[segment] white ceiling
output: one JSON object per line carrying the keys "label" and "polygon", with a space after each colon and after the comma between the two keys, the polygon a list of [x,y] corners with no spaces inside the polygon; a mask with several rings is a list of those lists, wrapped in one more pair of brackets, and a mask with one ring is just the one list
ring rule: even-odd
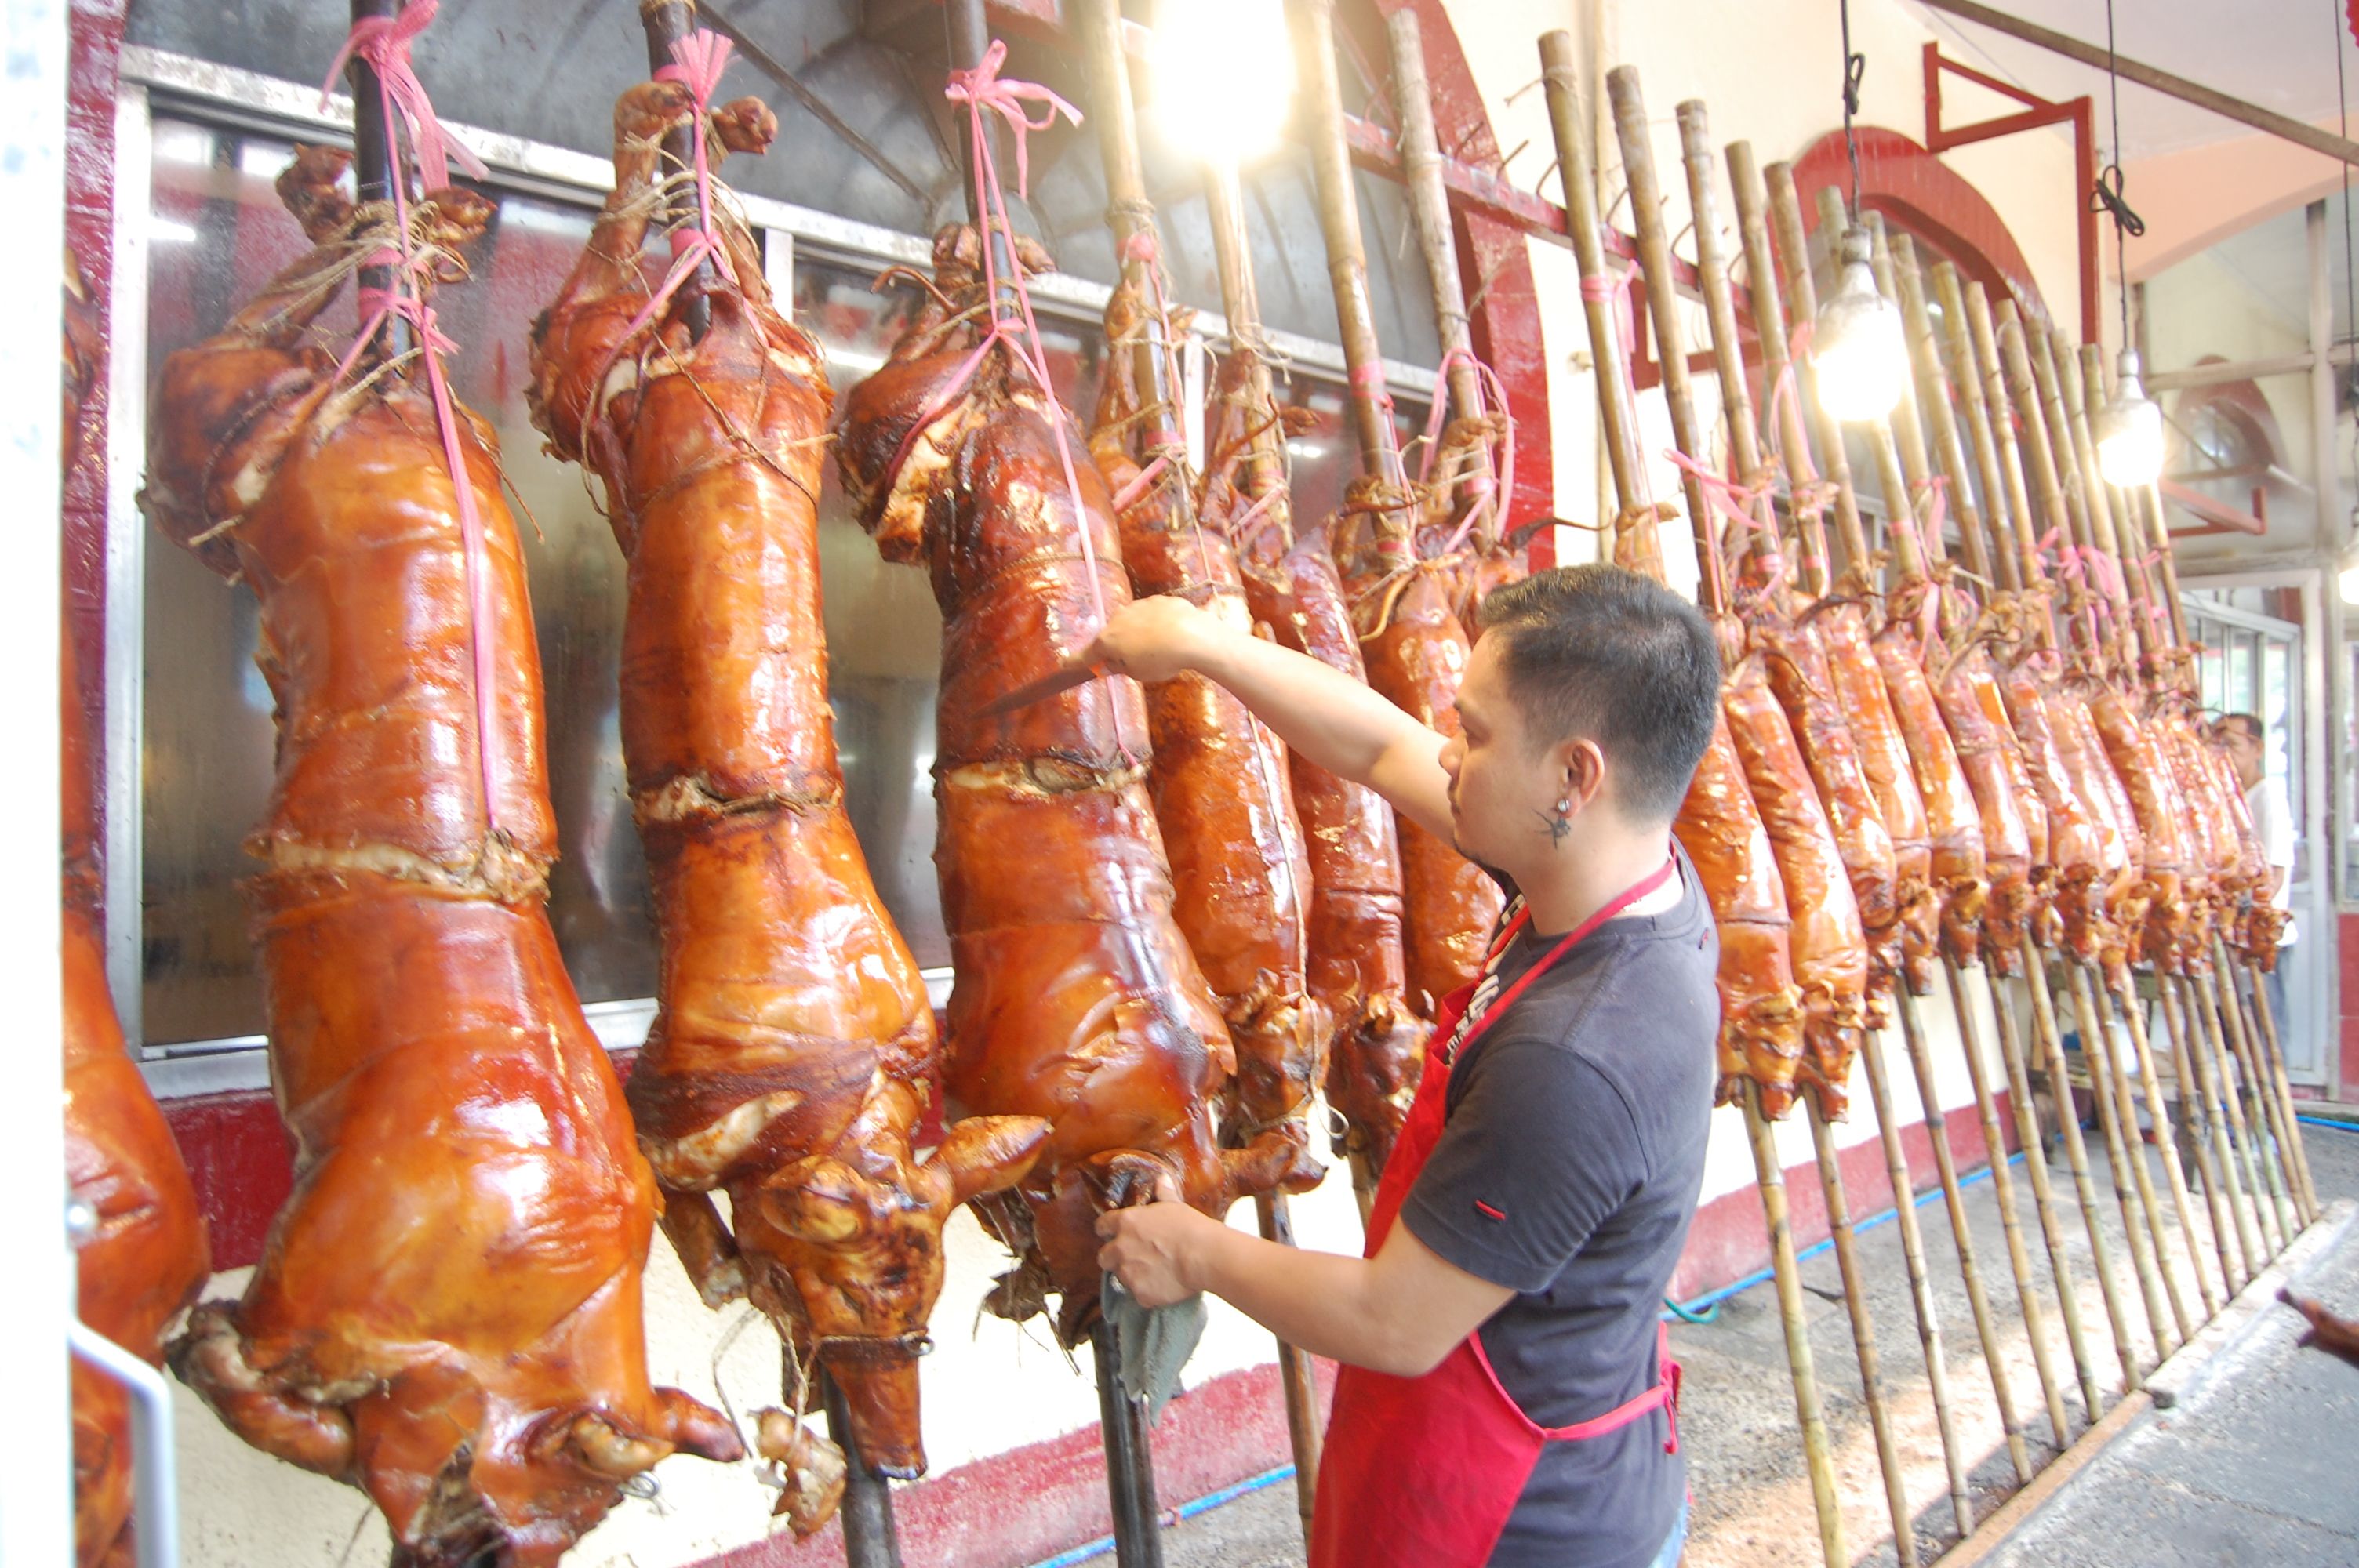
{"label": "white ceiling", "polygon": [[[2342,0],[2115,0],[2115,46],[2122,56],[2288,116],[2314,124],[2338,116],[2337,59],[2340,56],[2359,121],[2359,47],[2354,47]],[[1943,53],[2048,99],[2066,100],[2086,93],[2095,96],[2101,160],[2108,160],[2112,139],[2104,71],[1908,0],[1942,42]],[[2255,133],[2234,122],[2125,81],[2119,97],[2124,162]],[[2106,44],[2105,0],[1985,0],[1998,9],[2102,49]]]}

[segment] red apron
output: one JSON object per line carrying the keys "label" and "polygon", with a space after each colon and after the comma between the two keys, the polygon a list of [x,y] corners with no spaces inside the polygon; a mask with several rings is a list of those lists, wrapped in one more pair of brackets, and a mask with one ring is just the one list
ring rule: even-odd
{"label": "red apron", "polygon": [[[1486,1563],[1547,1443],[1601,1437],[1662,1406],[1672,1414],[1671,1452],[1677,1452],[1676,1407],[1680,1368],[1669,1359],[1667,1334],[1658,1338],[1662,1381],[1616,1410],[1571,1426],[1547,1429],[1532,1422],[1502,1388],[1476,1334],[1472,1334],[1424,1377],[1399,1378],[1349,1365],[1340,1368],[1317,1485],[1310,1568],[1479,1568]],[[1375,1258],[1441,1131],[1453,1052],[1446,1048],[1480,979],[1447,998],[1437,1018],[1417,1096],[1373,1201],[1364,1255]],[[1672,876],[1673,862],[1667,865],[1610,902],[1552,948],[1491,1004],[1457,1048],[1462,1050],[1535,979],[1596,928]],[[1527,907],[1494,940],[1484,971],[1528,921]]]}

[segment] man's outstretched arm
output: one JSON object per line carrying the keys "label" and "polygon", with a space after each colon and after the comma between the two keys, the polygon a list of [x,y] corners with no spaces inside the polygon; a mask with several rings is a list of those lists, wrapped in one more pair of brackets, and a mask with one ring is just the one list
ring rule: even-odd
{"label": "man's outstretched arm", "polygon": [[1268,1242],[1203,1216],[1181,1202],[1161,1201],[1101,1216],[1101,1261],[1143,1305],[1159,1306],[1207,1290],[1223,1298],[1287,1342],[1312,1353],[1395,1376],[1421,1377],[1507,1303],[1514,1292],[1462,1270],[1422,1245],[1406,1225],[1396,1223],[1375,1259],[1352,1258]]}
{"label": "man's outstretched arm", "polygon": [[1446,842],[1453,837],[1447,777],[1440,760],[1446,740],[1361,683],[1306,655],[1228,626],[1176,596],[1155,596],[1136,600],[1114,613],[1086,655],[1090,661],[1145,681],[1158,681],[1193,671],[1229,689],[1299,754],[1331,773],[1367,786]]}

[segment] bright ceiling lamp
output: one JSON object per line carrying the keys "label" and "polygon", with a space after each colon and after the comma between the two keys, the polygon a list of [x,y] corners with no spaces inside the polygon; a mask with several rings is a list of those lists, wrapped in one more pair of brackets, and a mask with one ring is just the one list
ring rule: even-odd
{"label": "bright ceiling lamp", "polygon": [[2097,431],[2100,467],[2106,482],[2120,489],[2138,489],[2156,483],[2159,477],[2167,451],[2161,408],[2145,395],[2140,357],[2132,346],[2125,239],[2144,234],[2144,222],[2124,200],[2125,178],[2120,166],[2121,148],[2112,0],[2107,0],[2108,67],[2114,162],[2098,175],[2093,195],[2095,205],[2109,213],[2115,227],[2122,341],[2116,390],[2099,417]]}
{"label": "bright ceiling lamp", "polygon": [[1860,168],[1854,125],[1865,59],[1852,49],[1848,0],[1842,0],[1841,17],[1844,70],[1843,97],[1844,135],[1852,170],[1851,222],[1842,239],[1842,269],[1835,290],[1821,306],[1812,327],[1811,355],[1819,399],[1825,411],[1841,421],[1865,421],[1884,416],[1897,404],[1909,371],[1906,341],[1898,308],[1879,292],[1871,265],[1872,239],[1860,222]]}
{"label": "bright ceiling lamp", "polygon": [[1899,311],[1878,290],[1871,265],[1872,240],[1867,232],[1854,223],[1843,235],[1842,270],[1837,288],[1820,308],[1812,336],[1812,353],[1820,402],[1839,421],[1866,421],[1888,415],[1900,397],[1908,370],[1907,350]]}
{"label": "bright ceiling lamp", "polygon": [[2119,378],[2115,394],[2102,412],[2097,431],[2100,465],[2107,484],[2125,489],[2142,488],[2157,481],[2165,458],[2164,419],[2159,406],[2144,394],[2139,356],[2135,350],[2124,350],[2119,360]]}
{"label": "bright ceiling lamp", "polygon": [[1172,144],[1208,160],[1235,166],[1275,146],[1290,114],[1296,75],[1280,0],[1158,0],[1151,53],[1158,125]]}

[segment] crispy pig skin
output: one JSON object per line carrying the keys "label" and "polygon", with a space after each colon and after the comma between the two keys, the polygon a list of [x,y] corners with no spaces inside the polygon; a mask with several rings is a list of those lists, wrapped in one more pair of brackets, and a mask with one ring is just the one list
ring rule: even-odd
{"label": "crispy pig skin", "polygon": [[848,395],[837,427],[836,459],[857,515],[886,557],[926,568],[944,622],[936,762],[937,863],[957,977],[949,1003],[944,1083],[951,1114],[1038,1116],[1051,1124],[1041,1155],[993,1224],[1022,1260],[992,1297],[995,1310],[1025,1316],[1060,1293],[1060,1336],[1074,1345],[1097,1318],[1096,1219],[1106,1208],[1147,1200],[1160,1173],[1204,1213],[1221,1215],[1237,1196],[1309,1176],[1307,1139],[1299,1124],[1280,1124],[1232,1151],[1221,1149],[1212,1114],[1235,1063],[1223,1012],[1178,926],[1165,848],[1147,795],[1146,698],[1137,682],[1110,676],[999,715],[982,711],[993,699],[1071,663],[1129,593],[1109,494],[1064,410],[1007,349],[994,349],[960,376],[986,325],[957,314],[983,301],[976,233],[951,227],[935,240],[937,304],[920,314],[883,367]]}
{"label": "crispy pig skin", "polygon": [[[542,905],[554,838],[544,770],[540,680],[522,559],[488,427],[462,409],[458,442],[481,529],[484,621],[473,621],[457,494],[419,362],[338,386],[331,357],[303,339],[354,255],[355,216],[332,196],[342,155],[305,152],[282,183],[317,245],[211,339],[168,360],[153,407],[146,510],[165,533],[257,597],[262,668],[278,705],[277,772],[267,813],[247,845],[262,864],[247,885],[269,1016],[275,1094],[296,1146],[297,1181],[242,1301],[201,1305],[170,1351],[175,1369],[239,1435],[269,1454],[364,1487],[387,1516],[400,1568],[550,1564],[614,1504],[625,1481],[676,1450],[735,1459],[743,1448],[729,1424],[683,1394],[647,1382],[639,1284],[658,1200],[606,1054],[582,1014]],[[490,210],[465,192],[440,192],[418,216],[432,243],[451,249],[479,233]],[[490,767],[481,766],[473,639],[487,642]]]}
{"label": "crispy pig skin", "polygon": [[[831,395],[816,345],[773,307],[752,243],[723,205],[715,211],[735,263],[699,280],[710,328],[693,338],[685,292],[643,320],[659,276],[642,251],[657,200],[661,137],[694,113],[684,88],[651,81],[625,92],[615,110],[617,185],[566,285],[534,332],[532,409],[554,451],[595,471],[627,570],[619,718],[629,786],[647,857],[662,948],[658,1014],[628,1090],[640,1140],[666,1192],[664,1225],[708,1303],[750,1294],[806,1360],[821,1356],[842,1391],[864,1460],[897,1478],[924,1473],[916,1349],[942,1284],[941,1227],[958,1203],[1018,1180],[1047,1129],[1039,1119],[974,1123],[922,1165],[909,1146],[938,1055],[932,1012],[916,962],[883,905],[847,816],[830,709],[820,586],[817,499]],[[717,141],[747,152],[767,142],[767,110],[744,100],[718,112]],[[727,1223],[709,1195],[729,1196]]]}

